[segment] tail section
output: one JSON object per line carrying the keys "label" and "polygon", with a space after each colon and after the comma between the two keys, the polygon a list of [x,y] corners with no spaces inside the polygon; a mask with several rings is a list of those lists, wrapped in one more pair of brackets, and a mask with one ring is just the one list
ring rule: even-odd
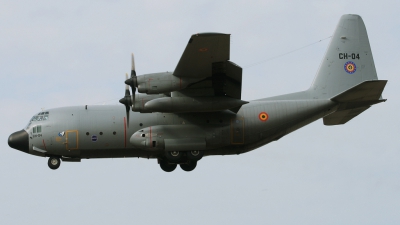
{"label": "tail section", "polygon": [[372,105],[386,101],[387,100],[381,98],[382,93],[387,81],[383,80],[375,80],[371,81],[365,81],[335,96],[331,100],[339,104],[338,108],[335,112],[324,117],[323,121],[325,125],[338,125],[347,123],[348,121],[357,116],[372,106]]}
{"label": "tail section", "polygon": [[314,81],[308,92],[312,98],[325,99],[330,99],[347,90],[365,81],[377,80],[377,75],[368,38],[366,28],[361,17],[357,15],[343,15],[340,20],[332,37],[331,42],[321,64]]}

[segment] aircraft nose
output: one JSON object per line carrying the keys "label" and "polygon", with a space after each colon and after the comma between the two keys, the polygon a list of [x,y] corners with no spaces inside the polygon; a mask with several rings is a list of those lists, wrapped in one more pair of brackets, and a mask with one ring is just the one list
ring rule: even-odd
{"label": "aircraft nose", "polygon": [[8,143],[10,147],[27,153],[29,152],[29,137],[28,133],[24,130],[20,130],[22,131],[18,131],[11,134],[8,139]]}

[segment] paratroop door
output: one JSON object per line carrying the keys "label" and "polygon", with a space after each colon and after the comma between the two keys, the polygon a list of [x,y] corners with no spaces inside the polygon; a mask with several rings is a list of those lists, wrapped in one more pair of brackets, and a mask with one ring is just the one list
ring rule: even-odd
{"label": "paratroop door", "polygon": [[77,150],[78,148],[78,131],[76,130],[70,130],[65,132],[66,138],[66,149],[69,150]]}

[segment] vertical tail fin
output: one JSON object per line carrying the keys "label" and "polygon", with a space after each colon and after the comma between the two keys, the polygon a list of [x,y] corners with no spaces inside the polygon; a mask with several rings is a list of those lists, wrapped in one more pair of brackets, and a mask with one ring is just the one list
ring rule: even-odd
{"label": "vertical tail fin", "polygon": [[330,44],[321,64],[314,81],[308,92],[314,98],[325,99],[329,99],[347,90],[364,81],[371,80],[377,80],[377,75],[368,38],[366,29],[363,21],[361,17],[357,15],[343,15],[340,20],[332,37]]}

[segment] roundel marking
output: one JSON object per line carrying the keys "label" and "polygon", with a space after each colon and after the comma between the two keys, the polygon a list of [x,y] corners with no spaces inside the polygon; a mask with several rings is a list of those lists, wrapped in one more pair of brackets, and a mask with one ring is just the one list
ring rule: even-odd
{"label": "roundel marking", "polygon": [[258,117],[259,117],[259,119],[263,122],[267,121],[269,117],[269,115],[265,112],[261,112]]}
{"label": "roundel marking", "polygon": [[91,142],[96,142],[98,139],[96,135],[92,135],[91,140],[93,141]]}
{"label": "roundel marking", "polygon": [[347,73],[351,74],[355,73],[357,68],[355,63],[351,61],[349,61],[344,64],[344,69]]}

